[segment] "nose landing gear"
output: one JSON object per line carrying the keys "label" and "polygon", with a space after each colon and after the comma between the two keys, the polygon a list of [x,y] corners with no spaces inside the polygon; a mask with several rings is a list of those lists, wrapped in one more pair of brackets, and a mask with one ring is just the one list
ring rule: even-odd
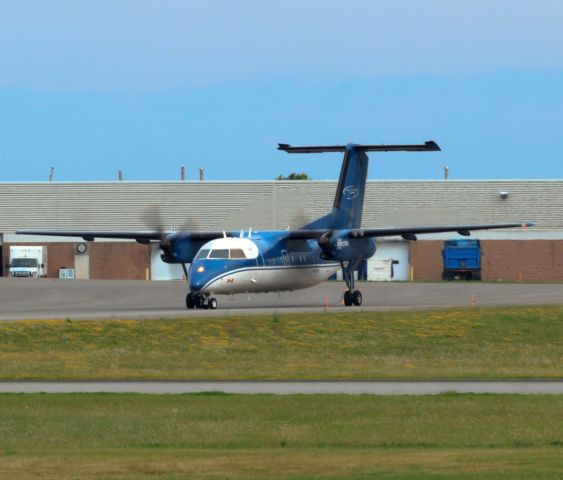
{"label": "nose landing gear", "polygon": [[189,309],[211,309],[213,310],[217,308],[218,304],[216,299],[208,294],[201,294],[189,292],[186,297],[186,307]]}
{"label": "nose landing gear", "polygon": [[358,290],[354,290],[354,271],[352,267],[351,269],[349,264],[347,267],[341,265],[342,267],[343,277],[346,283],[348,290],[345,291],[344,298],[344,304],[347,306],[360,306],[362,303],[362,293]]}

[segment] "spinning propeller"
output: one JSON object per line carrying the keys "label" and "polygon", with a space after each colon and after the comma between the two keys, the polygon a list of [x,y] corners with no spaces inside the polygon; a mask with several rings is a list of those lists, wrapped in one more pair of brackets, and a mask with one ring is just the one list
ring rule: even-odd
{"label": "spinning propeller", "polygon": [[189,219],[183,223],[180,228],[168,229],[165,226],[165,222],[161,210],[158,206],[151,206],[146,208],[142,215],[144,223],[150,228],[156,231],[159,239],[159,247],[165,256],[169,256],[173,253],[174,243],[179,232],[191,232],[199,230],[199,224],[193,219]]}

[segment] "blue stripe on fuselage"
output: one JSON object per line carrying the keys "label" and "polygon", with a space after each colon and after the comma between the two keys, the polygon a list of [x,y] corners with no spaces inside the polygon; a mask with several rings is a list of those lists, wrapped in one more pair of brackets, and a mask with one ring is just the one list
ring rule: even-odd
{"label": "blue stripe on fuselage", "polygon": [[[236,269],[257,267],[257,259],[201,259],[193,261],[192,266],[190,270],[189,285],[191,291],[199,291],[212,280],[220,276],[223,276]],[[197,271],[203,269],[201,272]]]}
{"label": "blue stripe on fuselage", "polygon": [[[320,264],[300,265],[261,266],[234,269],[226,271],[207,281],[203,286],[199,287],[199,291],[207,288],[217,281],[218,281],[227,276],[246,271],[259,271],[282,270],[301,270],[305,269],[333,267],[339,266],[339,263],[324,263]],[[190,282],[190,290],[191,288],[191,284]]]}

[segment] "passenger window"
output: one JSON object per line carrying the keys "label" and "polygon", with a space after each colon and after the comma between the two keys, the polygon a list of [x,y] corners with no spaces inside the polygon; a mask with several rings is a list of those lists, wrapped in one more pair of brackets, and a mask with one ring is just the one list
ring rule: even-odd
{"label": "passenger window", "polygon": [[227,259],[229,256],[229,250],[227,249],[216,249],[212,250],[208,258],[213,259]]}
{"label": "passenger window", "polygon": [[210,251],[209,249],[202,249],[204,250],[200,250],[196,257],[196,259],[202,259],[207,258],[208,255]]}
{"label": "passenger window", "polygon": [[246,256],[243,250],[241,249],[231,249],[230,252],[230,258],[233,259],[237,259],[246,258]]}

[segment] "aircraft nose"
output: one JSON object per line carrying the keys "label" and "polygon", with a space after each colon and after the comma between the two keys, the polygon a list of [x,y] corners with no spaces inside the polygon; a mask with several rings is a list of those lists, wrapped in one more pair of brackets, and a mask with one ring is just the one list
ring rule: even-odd
{"label": "aircraft nose", "polygon": [[205,283],[205,267],[201,264],[193,265],[193,266],[190,272],[189,279],[189,287],[192,292],[196,292],[202,289]]}
{"label": "aircraft nose", "polygon": [[189,286],[190,291],[195,292],[199,291],[203,286],[203,282],[198,280],[193,281],[195,280],[190,279]]}

